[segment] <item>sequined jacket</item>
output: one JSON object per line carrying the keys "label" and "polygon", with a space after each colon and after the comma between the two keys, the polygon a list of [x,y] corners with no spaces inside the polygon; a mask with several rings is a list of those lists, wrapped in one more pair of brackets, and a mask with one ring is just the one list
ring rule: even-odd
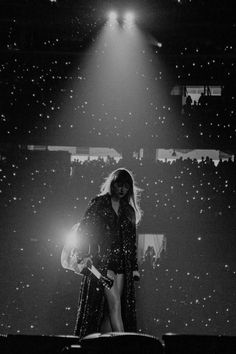
{"label": "sequined jacket", "polygon": [[[136,332],[135,290],[133,276],[133,271],[138,270],[136,246],[136,236],[135,213],[131,205],[124,203],[120,203],[120,207],[117,215],[112,207],[110,194],[106,194],[95,198],[91,201],[79,226],[78,231],[79,244],[84,245],[89,242],[91,252],[93,255],[93,263],[105,276],[108,269],[112,270],[116,273],[124,273],[125,279],[122,300],[122,315],[125,331],[132,332]],[[104,288],[92,274],[87,274],[83,278],[81,283],[76,324],[75,330],[75,334],[81,338],[89,334],[100,332],[100,328],[104,314],[107,310],[104,294]]]}

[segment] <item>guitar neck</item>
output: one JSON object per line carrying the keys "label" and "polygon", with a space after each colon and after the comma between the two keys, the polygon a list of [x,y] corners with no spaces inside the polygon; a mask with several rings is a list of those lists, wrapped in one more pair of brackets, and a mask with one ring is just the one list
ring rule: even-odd
{"label": "guitar neck", "polygon": [[103,286],[109,289],[111,289],[114,281],[112,279],[105,277],[96,269],[91,262],[88,262],[87,265],[87,269],[101,282]]}
{"label": "guitar neck", "polygon": [[89,266],[87,267],[89,271],[95,275],[98,279],[100,279],[102,275],[101,274],[92,264],[91,266]]}

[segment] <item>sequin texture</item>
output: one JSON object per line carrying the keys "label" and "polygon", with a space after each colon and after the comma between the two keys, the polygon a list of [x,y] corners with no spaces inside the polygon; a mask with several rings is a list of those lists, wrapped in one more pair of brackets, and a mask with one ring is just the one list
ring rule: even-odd
{"label": "sequin texture", "polygon": [[[125,331],[132,332],[136,332],[135,291],[133,277],[133,271],[138,269],[137,258],[136,237],[135,213],[131,205],[121,201],[118,216],[112,207],[110,194],[106,194],[95,198],[91,201],[79,226],[78,231],[79,244],[89,244],[93,259],[94,264],[105,276],[108,269],[112,270],[116,273],[123,273],[125,276],[124,287],[122,297],[122,315]],[[82,279],[79,297],[75,334],[81,338],[89,334],[99,332],[106,305],[103,287],[92,274],[86,274]]]}

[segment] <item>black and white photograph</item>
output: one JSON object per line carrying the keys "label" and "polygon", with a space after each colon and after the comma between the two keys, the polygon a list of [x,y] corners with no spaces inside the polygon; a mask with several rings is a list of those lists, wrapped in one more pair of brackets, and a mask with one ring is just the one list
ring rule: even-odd
{"label": "black and white photograph", "polygon": [[236,62],[236,20],[233,0],[222,1],[218,0],[0,0],[0,338],[0,352],[4,354],[129,354],[236,354]]}

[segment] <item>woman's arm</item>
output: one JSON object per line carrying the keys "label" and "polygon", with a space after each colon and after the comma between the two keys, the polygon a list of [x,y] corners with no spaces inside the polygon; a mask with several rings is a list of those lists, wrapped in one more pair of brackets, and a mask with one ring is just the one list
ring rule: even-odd
{"label": "woman's arm", "polygon": [[135,212],[133,208],[132,209],[132,231],[131,229],[132,237],[131,235],[132,243],[132,265],[133,271],[136,270],[138,270],[137,251],[137,241],[136,218]]}
{"label": "woman's arm", "polygon": [[100,218],[101,199],[98,197],[92,199],[79,225],[77,232],[78,248],[81,254],[88,255],[89,253],[95,255],[98,251],[99,236],[101,231],[101,216]]}
{"label": "woman's arm", "polygon": [[136,230],[136,226],[134,226],[134,228],[132,238],[133,243],[132,246],[132,265],[133,271],[138,271],[138,267],[137,252],[137,239]]}
{"label": "woman's arm", "polygon": [[134,239],[133,250],[133,279],[136,281],[140,280],[140,274],[138,268],[137,251],[137,246],[136,229],[136,225],[135,227]]}
{"label": "woman's arm", "polygon": [[137,250],[137,240],[136,223],[135,213],[133,210],[133,214],[132,221],[133,219],[132,228],[132,263],[133,277],[136,281],[140,279],[140,274],[138,270],[139,266],[138,268]]}

